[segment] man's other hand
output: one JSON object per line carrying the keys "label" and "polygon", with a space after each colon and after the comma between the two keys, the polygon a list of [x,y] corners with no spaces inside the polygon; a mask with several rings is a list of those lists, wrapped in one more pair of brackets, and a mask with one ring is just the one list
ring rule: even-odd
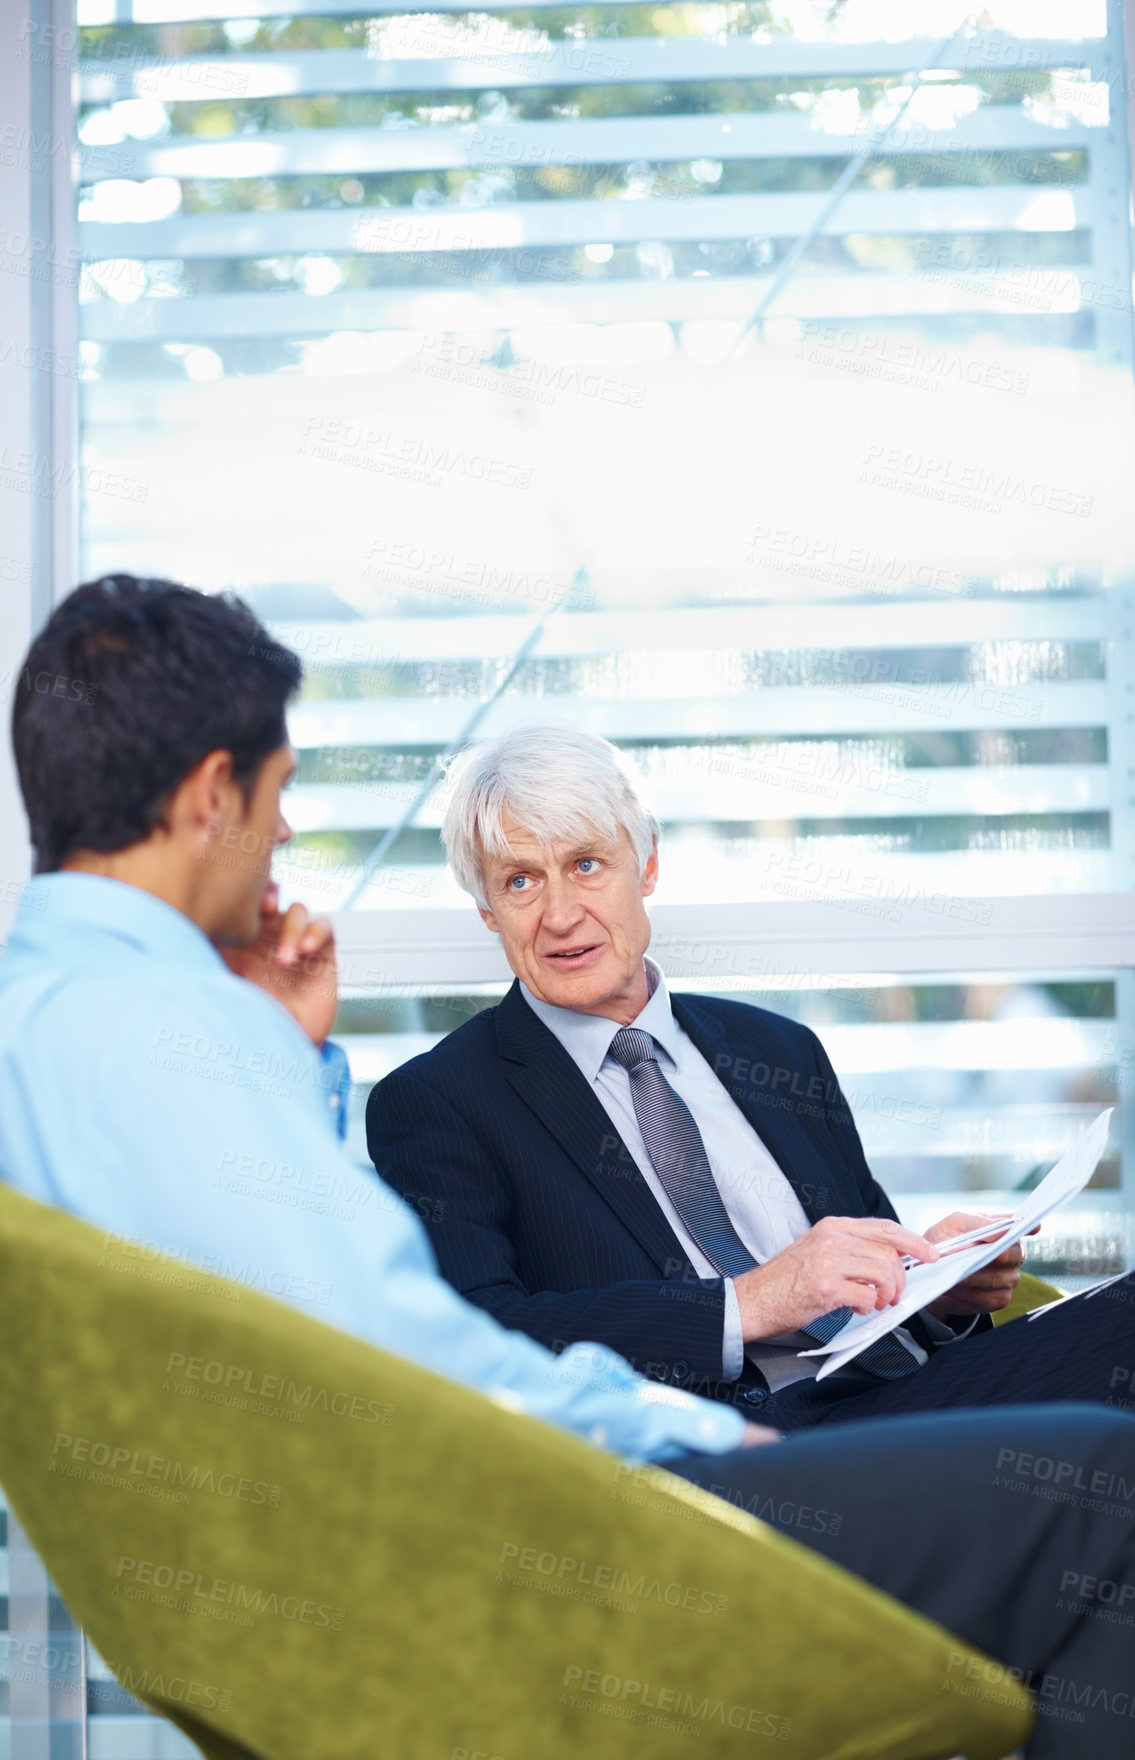
{"label": "man's other hand", "polygon": [[784,1439],[782,1433],[772,1427],[750,1423],[746,1423],[742,1438],[741,1446],[747,1448],[767,1445]]}
{"label": "man's other hand", "polygon": [[266,890],[261,905],[260,931],[254,942],[220,949],[229,968],[238,976],[258,985],[285,1007],[316,1045],[321,1048],[334,1022],[338,1001],[336,956],[333,927],[327,918],[312,918],[305,907],[295,903],[285,912],[280,911],[278,887],[273,881]]}
{"label": "man's other hand", "polygon": [[890,1220],[825,1217],[786,1249],[763,1264],[734,1279],[742,1325],[742,1335],[746,1343],[795,1332],[821,1316],[844,1306],[864,1315],[896,1303],[905,1286],[904,1254],[920,1262],[932,1262],[939,1257],[931,1242]]}
{"label": "man's other hand", "polygon": [[[1019,1281],[1025,1254],[1023,1243],[1017,1243],[981,1270],[960,1282],[945,1295],[929,1305],[927,1311],[939,1318],[975,1316],[999,1311],[1008,1305]],[[951,1214],[926,1231],[926,1239],[931,1242],[944,1242],[953,1236],[968,1232],[988,1221],[990,1241],[996,1236],[998,1221],[1005,1222],[1006,1216],[960,1213]]]}

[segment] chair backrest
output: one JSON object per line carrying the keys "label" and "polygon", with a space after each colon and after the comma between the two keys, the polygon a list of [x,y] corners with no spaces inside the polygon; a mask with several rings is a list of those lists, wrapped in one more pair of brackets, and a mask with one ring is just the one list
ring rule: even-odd
{"label": "chair backrest", "polygon": [[211,1760],[302,1760],[333,1752],[338,1760],[459,1760],[467,1753],[530,1760],[587,1752],[597,1760],[685,1755],[730,1756],[788,1751],[799,1760],[906,1760],[964,1752],[973,1760],[996,1760],[1025,1736],[1031,1702],[994,1664],[748,1515],[655,1469],[640,1470],[246,1289],[190,1270],[0,1187],[0,1479],[71,1609],[128,1688],[188,1731]]}

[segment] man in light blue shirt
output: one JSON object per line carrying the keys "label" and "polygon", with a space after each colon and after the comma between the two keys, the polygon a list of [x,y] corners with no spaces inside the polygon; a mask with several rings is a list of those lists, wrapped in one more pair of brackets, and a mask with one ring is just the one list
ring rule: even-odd
{"label": "man in light blue shirt", "polygon": [[[398,1196],[350,1163],[337,1137],[338,1074],[292,1017],[264,988],[235,976],[199,925],[166,900],[111,876],[71,871],[39,878],[21,908],[0,976],[0,1173],[26,1193],[120,1235],[285,1300],[319,1319],[635,1459],[665,1461],[684,1451],[737,1447],[744,1428],[739,1416],[690,1396],[668,1397],[603,1347],[582,1346],[558,1359],[464,1302],[437,1274],[421,1222]],[[330,943],[296,963],[299,1002],[328,987]]]}
{"label": "man in light blue shirt", "polygon": [[[614,1352],[590,1344],[559,1359],[465,1303],[439,1276],[421,1222],[398,1196],[349,1162],[335,1128],[342,1115],[341,1062],[325,1049],[336,1006],[333,942],[327,922],[309,923],[301,906],[282,916],[268,875],[273,850],[290,837],[279,798],[296,765],[284,730],[283,707],[299,679],[298,662],[222,602],[189,593],[174,609],[195,618],[218,675],[224,637],[262,673],[245,687],[268,694],[272,713],[260,715],[261,763],[243,785],[231,752],[211,747],[209,679],[199,678],[185,753],[173,752],[174,771],[201,746],[203,755],[154,817],[141,759],[119,778],[127,801],[102,835],[96,791],[51,805],[85,847],[56,850],[44,803],[28,802],[40,868],[64,866],[37,879],[21,907],[0,978],[0,1174],[31,1196],[295,1304],[314,1316],[633,1459],[664,1461],[684,1452],[732,1450],[745,1435],[742,1418],[689,1396],[676,1398],[635,1376]],[[46,668],[85,681],[63,788],[72,790],[82,736],[113,713],[114,681],[91,675],[106,658],[72,655]],[[32,692],[16,703],[26,733],[62,734],[62,700]],[[126,626],[146,605],[124,584],[104,608]],[[144,834],[113,850],[94,847],[135,830]],[[132,825],[129,790],[140,791]],[[223,695],[213,713],[229,715]]]}
{"label": "man in light blue shirt", "polygon": [[[1048,1591],[1077,1562],[1107,1583],[1135,1582],[1135,1512],[1088,1511],[992,1489],[990,1463],[1012,1446],[1118,1477],[1135,1455],[1135,1420],[1081,1406],[883,1422],[780,1442],[727,1408],[639,1378],[613,1351],[583,1343],[557,1357],[466,1302],[441,1279],[419,1218],[385,1183],[359,1174],[341,1149],[343,1059],[325,1044],[336,1008],[332,930],[297,907],[282,913],[269,875],[272,850],[289,836],[279,794],[295,768],[283,716],[300,668],[239,603],[119,575],[76,590],[36,640],[15,698],[13,736],[37,863],[0,971],[0,1178],[109,1232],[253,1287],[513,1408],[633,1460],[661,1461],[760,1513],[1041,1683],[1046,1670],[1071,1680],[1122,1681],[1127,1637]],[[1068,1733],[1041,1718],[1030,1760],[1105,1754],[1118,1728],[1111,1702]],[[807,1529],[778,1512],[820,1504],[830,1492],[841,1522]],[[58,695],[29,684],[44,675],[65,681]]]}

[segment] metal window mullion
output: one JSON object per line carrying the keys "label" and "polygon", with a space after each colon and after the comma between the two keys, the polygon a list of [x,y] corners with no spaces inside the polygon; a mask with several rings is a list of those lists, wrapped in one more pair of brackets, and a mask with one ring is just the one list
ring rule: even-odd
{"label": "metal window mullion", "polygon": [[[0,593],[0,707],[6,724],[14,680],[30,639],[62,592],[75,583],[77,273],[69,253],[73,230],[71,194],[74,156],[73,73],[69,55],[52,48],[74,23],[70,0],[28,0],[24,32],[10,19],[4,35],[16,52],[0,56],[0,109],[7,137],[15,144],[0,166],[0,199],[8,241],[10,273],[0,276],[0,332],[6,348],[0,371],[0,524],[4,569]],[[6,738],[0,744],[0,945],[29,862],[25,822]]]}
{"label": "metal window mullion", "polygon": [[1130,203],[1129,96],[1127,92],[1127,65],[1124,51],[1123,0],[1108,0],[1109,35],[1101,50],[1096,78],[1108,86],[1109,118],[1106,128],[1097,129],[1090,150],[1090,182],[1092,241],[1092,268],[1083,286],[1084,303],[1095,316],[1097,358],[1101,365],[1131,374],[1135,369],[1135,334],[1132,311],[1132,244]]}
{"label": "metal window mullion", "polygon": [[73,41],[74,0],[30,0],[29,69],[30,143],[48,140],[48,153],[29,151],[28,200],[32,236],[49,243],[39,260],[48,277],[29,280],[28,336],[34,386],[30,410],[30,450],[41,465],[50,493],[33,495],[33,626],[39,626],[54,605],[76,584],[77,532],[79,497],[78,446],[78,262],[76,246],[77,140],[77,78],[70,52],[49,46]]}

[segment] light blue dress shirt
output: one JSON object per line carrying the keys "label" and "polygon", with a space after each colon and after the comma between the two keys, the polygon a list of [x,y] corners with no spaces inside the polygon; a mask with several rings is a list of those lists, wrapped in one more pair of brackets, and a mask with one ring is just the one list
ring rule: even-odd
{"label": "light blue dress shirt", "polygon": [[[723,1084],[674,1017],[665,978],[654,960],[644,960],[650,996],[633,1025],[654,1037],[660,1069],[688,1107],[701,1134],[712,1174],[736,1233],[759,1264],[787,1248],[812,1226],[791,1184]],[[719,1275],[693,1240],[653,1167],[635,1115],[628,1070],[607,1055],[620,1022],[544,1003],[521,984],[528,1005],[561,1043],[596,1093],[698,1275],[710,1278]],[[732,1280],[726,1278],[722,1377],[734,1381],[741,1375],[745,1355],[759,1367],[774,1391],[795,1381],[815,1377],[820,1359],[801,1357],[798,1352],[814,1348],[815,1340],[800,1332],[744,1347],[738,1301]],[[958,1335],[931,1314],[923,1316],[936,1341],[953,1343]],[[904,1327],[896,1332],[920,1365],[928,1355]],[[854,1379],[872,1380],[852,1363],[844,1373]]]}
{"label": "light blue dress shirt", "polygon": [[577,1345],[558,1358],[466,1302],[442,1279],[420,1221],[393,1190],[349,1160],[338,1139],[342,1061],[323,1058],[287,1011],[258,987],[232,975],[210,942],[186,916],[142,890],[102,877],[64,872],[41,878],[20,908],[0,973],[0,1177],[35,1199],[67,1210],[97,1227],[278,1298],[323,1321],[630,1459],[664,1461],[687,1451],[719,1452],[739,1445],[745,1423],[736,1410],[640,1379],[616,1354],[599,1345]]}

